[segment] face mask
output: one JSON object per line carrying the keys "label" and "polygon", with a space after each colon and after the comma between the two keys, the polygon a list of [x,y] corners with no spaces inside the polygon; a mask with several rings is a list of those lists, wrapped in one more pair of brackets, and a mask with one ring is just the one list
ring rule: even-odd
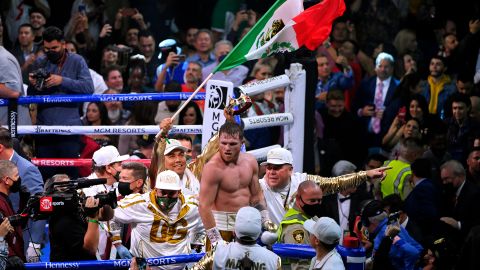
{"label": "face mask", "polygon": [[116,174],[114,176],[115,180],[118,182],[120,178],[120,171],[116,171]]}
{"label": "face mask", "polygon": [[12,181],[13,181],[12,187],[11,185],[9,189],[11,193],[16,193],[20,191],[21,187],[21,180],[19,177],[17,181],[10,180]]}
{"label": "face mask", "polygon": [[62,58],[63,54],[63,52],[49,51],[47,53],[46,51],[46,56],[49,61],[53,63],[58,63],[61,58]]}
{"label": "face mask", "polygon": [[223,55],[218,58],[218,62],[222,62],[225,58],[227,55],[226,53],[225,55]]}
{"label": "face mask", "polygon": [[305,214],[310,217],[315,217],[313,216],[322,217],[323,215],[321,205],[321,203],[313,204],[306,204],[300,196],[300,200],[304,203],[304,206],[302,206],[302,209]]}
{"label": "face mask", "polygon": [[160,197],[158,198],[157,199],[157,203],[160,208],[163,212],[167,212],[171,209],[172,209],[176,202],[177,202],[178,198]]}
{"label": "face mask", "polygon": [[108,173],[111,174],[114,179],[118,182],[120,178],[120,171],[118,171],[114,169],[116,173],[114,174]]}
{"label": "face mask", "polygon": [[130,188],[130,183],[126,182],[119,182],[118,186],[118,190],[121,195],[124,196],[130,195],[133,191]]}
{"label": "face mask", "polygon": [[456,190],[452,183],[446,183],[448,184],[444,184],[443,187],[446,195],[453,195],[456,191]]}

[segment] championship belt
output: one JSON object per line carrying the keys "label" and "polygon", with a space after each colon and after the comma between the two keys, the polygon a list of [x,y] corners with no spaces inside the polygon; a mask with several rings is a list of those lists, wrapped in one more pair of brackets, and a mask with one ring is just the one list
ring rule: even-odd
{"label": "championship belt", "polygon": [[[234,98],[230,99],[229,103],[226,107],[225,110],[232,113],[234,115],[238,115],[244,112],[251,107],[252,103],[250,97],[243,93],[241,93],[239,97],[235,99]],[[234,108],[237,107],[237,109]]]}

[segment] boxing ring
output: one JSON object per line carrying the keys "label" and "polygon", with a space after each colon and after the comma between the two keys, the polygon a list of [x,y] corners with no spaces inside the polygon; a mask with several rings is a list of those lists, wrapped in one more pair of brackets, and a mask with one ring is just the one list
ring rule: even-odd
{"label": "boxing ring", "polygon": [[[17,126],[17,106],[29,104],[47,104],[118,101],[125,102],[159,101],[172,100],[187,100],[192,93],[147,93],[145,94],[68,95],[21,97],[17,100],[9,99],[0,99],[0,106],[8,106],[8,124],[12,137],[29,134],[36,135],[42,134],[73,135],[95,134],[110,135],[132,135],[157,134],[160,130],[158,125],[132,126],[43,126],[39,125],[25,126]],[[294,171],[303,171],[304,123],[305,85],[306,75],[300,64],[292,64],[289,70],[283,75],[240,86],[240,91],[249,96],[259,94],[266,91],[285,88],[285,113],[280,113],[237,119],[237,122],[241,121],[245,130],[269,127],[280,126],[284,128],[284,147],[292,151]],[[169,133],[201,134],[205,135],[218,130],[225,120],[223,114],[211,110],[219,109],[219,103],[210,108],[213,103],[211,97],[213,92],[218,98],[218,91],[225,90],[222,94],[225,98],[224,103],[233,91],[233,85],[229,82],[210,80],[206,87],[207,93],[198,93],[192,100],[206,100],[205,115],[210,113],[213,117],[214,125],[204,119],[203,125],[191,125],[173,126]],[[85,269],[121,269],[130,266],[130,260],[107,260],[105,261],[55,262],[30,263],[26,264],[27,269],[60,269],[64,268]],[[273,251],[283,257],[310,258],[314,256],[313,249],[307,246],[274,244]],[[35,158],[31,161],[38,166],[88,166],[92,164],[92,159]],[[190,254],[147,259],[148,264],[154,266],[186,262],[194,262],[199,260],[204,254]],[[283,146],[273,145],[264,148],[248,151],[260,161],[265,161],[268,150]],[[148,165],[151,160],[131,160]]]}

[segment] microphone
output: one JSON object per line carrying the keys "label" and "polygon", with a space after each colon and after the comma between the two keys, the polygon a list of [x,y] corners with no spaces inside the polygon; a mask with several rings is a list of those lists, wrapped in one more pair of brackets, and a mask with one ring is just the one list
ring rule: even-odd
{"label": "microphone", "polygon": [[70,187],[76,189],[80,189],[90,187],[95,185],[106,184],[107,180],[106,178],[89,179],[85,178],[79,178],[79,179],[68,181],[58,182],[52,183],[56,186],[64,187]]}
{"label": "microphone", "polygon": [[96,179],[81,179],[83,180],[78,179],[75,183],[76,189],[80,189],[85,188],[96,185],[105,184],[107,183],[107,179],[105,178],[98,178]]}

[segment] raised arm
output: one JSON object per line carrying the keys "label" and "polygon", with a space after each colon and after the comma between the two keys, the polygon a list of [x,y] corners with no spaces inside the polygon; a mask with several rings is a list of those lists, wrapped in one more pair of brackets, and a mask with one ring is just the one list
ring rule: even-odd
{"label": "raised arm", "polygon": [[161,137],[157,139],[154,145],[154,149],[149,170],[149,176],[150,180],[147,184],[153,187],[156,179],[157,174],[165,170],[164,161],[164,153],[166,146],[166,137],[170,129],[171,129],[173,120],[170,118],[166,118],[161,121],[160,125],[160,129],[165,137]]}
{"label": "raised arm", "polygon": [[391,169],[391,167],[382,167],[376,169],[349,174],[336,177],[323,177],[315,175],[311,175],[307,174],[306,180],[311,180],[318,184],[322,189],[324,195],[332,194],[349,188],[358,186],[370,178],[374,179],[377,178],[383,178],[385,175],[385,170]]}

